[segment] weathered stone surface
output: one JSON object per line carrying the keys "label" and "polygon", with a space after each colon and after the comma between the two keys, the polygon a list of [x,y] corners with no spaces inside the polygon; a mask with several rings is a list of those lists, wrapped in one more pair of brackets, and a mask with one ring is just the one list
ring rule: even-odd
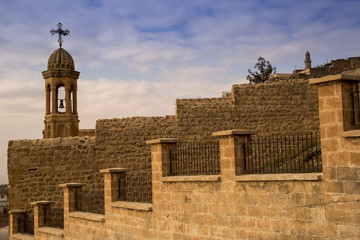
{"label": "weathered stone surface", "polygon": [[[8,151],[9,193],[10,209],[26,209],[30,227],[32,223],[33,215],[30,202],[39,201],[55,201],[54,208],[58,213],[54,215],[54,220],[62,222],[63,201],[62,192],[58,184],[73,182],[85,184],[83,188],[83,208],[87,211],[99,213],[104,213],[103,175],[99,170],[109,168],[129,168],[129,179],[134,179],[134,182],[128,181],[128,191],[132,193],[130,201],[136,201],[139,190],[139,186],[135,180],[151,174],[151,157],[150,146],[145,143],[149,140],[163,138],[174,138],[184,141],[190,141],[195,142],[213,140],[212,133],[232,129],[243,129],[254,130],[260,135],[267,135],[271,133],[289,133],[319,130],[319,126],[317,93],[315,86],[309,86],[307,80],[294,80],[252,85],[246,84],[233,86],[231,97],[199,99],[177,99],[176,104],[176,115],[161,117],[136,117],[117,119],[104,119],[96,121],[95,137],[77,137],[10,141]],[[147,182],[143,182],[145,188],[151,188],[150,177]],[[212,188],[216,189],[220,186],[215,183],[208,185]],[[244,188],[249,187],[246,183],[236,185]],[[270,199],[262,198],[270,203]],[[350,187],[345,188],[350,191]]]}

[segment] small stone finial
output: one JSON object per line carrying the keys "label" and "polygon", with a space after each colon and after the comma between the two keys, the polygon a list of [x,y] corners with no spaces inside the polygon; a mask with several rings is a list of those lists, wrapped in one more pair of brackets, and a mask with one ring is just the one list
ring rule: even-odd
{"label": "small stone finial", "polygon": [[309,51],[307,51],[305,55],[305,62],[304,60],[305,64],[305,70],[312,68],[311,67],[311,60]]}
{"label": "small stone finial", "polygon": [[68,29],[64,30],[62,28],[63,24],[59,22],[58,25],[57,23],[58,29],[56,30],[52,29],[50,32],[52,35],[57,34],[58,34],[59,38],[58,40],[59,44],[60,49],[62,46],[62,42],[63,42],[62,38],[62,34],[64,36],[70,35],[70,31]]}

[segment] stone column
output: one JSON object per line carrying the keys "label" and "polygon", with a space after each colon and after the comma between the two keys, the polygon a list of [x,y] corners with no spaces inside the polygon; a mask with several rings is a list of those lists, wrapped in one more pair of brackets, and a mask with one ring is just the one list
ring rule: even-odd
{"label": "stone column", "polygon": [[344,188],[343,183],[332,180],[336,180],[335,172],[338,167],[348,167],[350,163],[348,154],[343,154],[345,144],[343,136],[349,134],[360,127],[360,125],[353,125],[352,123],[353,119],[351,93],[356,89],[360,81],[360,77],[339,74],[320,78],[310,79],[308,83],[317,85],[318,89],[319,105],[320,132],[321,136],[322,165],[323,165],[324,180],[331,180],[327,184],[329,190],[331,189],[343,192]]}
{"label": "stone column", "polygon": [[171,175],[170,174],[170,148],[174,146],[178,142],[180,142],[176,139],[166,138],[160,138],[162,139],[158,139],[146,141],[146,145],[147,144],[151,145],[151,149],[152,169],[152,181],[160,181],[162,176],[163,177]]}
{"label": "stone column", "polygon": [[63,184],[60,184],[59,187],[64,188],[64,226],[65,236],[68,235],[66,232],[69,228],[68,223],[69,225],[69,213],[81,209],[81,197],[79,193],[80,193],[84,184],[78,183],[67,183]]}
{"label": "stone column", "polygon": [[52,103],[52,107],[51,111],[52,113],[56,113],[57,111],[57,91],[56,86],[52,85],[54,86],[51,86],[51,92],[52,92],[51,96],[52,100],[51,99]]}
{"label": "stone column", "polygon": [[256,133],[253,131],[238,129],[234,130],[229,130],[225,131],[215,132],[212,135],[220,138],[220,157],[221,177],[223,181],[229,180],[233,180],[236,175],[246,174],[245,164],[244,149],[244,144],[249,143],[251,138],[251,135]]}
{"label": "stone column", "polygon": [[[357,239],[359,236],[360,222],[360,218],[355,216],[360,216],[360,202],[358,201],[360,194],[360,143],[359,145],[360,134],[359,125],[352,125],[353,108],[352,106],[351,94],[357,87],[360,81],[360,77],[340,74],[309,80],[309,83],[317,85],[318,89],[319,103],[319,111],[321,142],[321,151],[323,175],[324,187],[324,221],[326,224],[326,239]],[[359,114],[359,107],[357,104],[354,108]]]}
{"label": "stone column", "polygon": [[179,140],[167,138],[162,138],[158,139],[146,141],[146,144],[151,145],[151,155],[152,177],[152,193],[153,205],[160,201],[157,201],[162,198],[162,191],[161,187],[163,184],[162,177],[170,176],[170,148],[175,146],[178,141]]}
{"label": "stone column", "polygon": [[46,222],[46,211],[48,211],[50,207],[50,204],[54,203],[50,201],[39,201],[37,202],[31,202],[32,207],[33,205],[34,211],[34,233],[35,239],[38,234],[38,228],[45,226]]}
{"label": "stone column", "polygon": [[68,86],[65,89],[65,97],[66,107],[66,111],[64,112],[69,113],[73,112],[72,111],[71,106],[71,92]]}
{"label": "stone column", "polygon": [[[22,215],[24,217],[26,213],[26,211],[24,210],[13,210],[9,212],[9,235],[11,240],[14,233],[24,232],[24,225],[19,224],[19,219]],[[18,229],[21,228],[23,229]]]}
{"label": "stone column", "polygon": [[73,90],[73,114],[77,114],[77,90],[75,87]]}
{"label": "stone column", "polygon": [[46,114],[50,114],[50,90],[48,85],[47,84],[45,88],[46,94]]}
{"label": "stone column", "polygon": [[107,169],[103,169],[99,171],[104,174],[104,190],[105,212],[109,212],[111,208],[111,203],[115,201],[126,201],[127,191],[126,176],[126,172],[127,172],[131,169],[123,168],[111,168]]}

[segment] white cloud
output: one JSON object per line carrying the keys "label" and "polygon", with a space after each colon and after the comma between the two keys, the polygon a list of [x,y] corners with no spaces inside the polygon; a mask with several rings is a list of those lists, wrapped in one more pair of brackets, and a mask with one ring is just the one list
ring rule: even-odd
{"label": "white cloud", "polygon": [[[308,50],[312,53],[313,65],[321,64],[328,59],[359,55],[358,45],[360,17],[358,13],[360,2],[353,0],[335,1],[308,0],[295,2],[282,0],[253,1],[226,0],[222,1],[196,0],[154,0],[142,1],[124,0],[120,1],[114,0],[49,1],[41,0],[29,1],[25,0],[7,1],[0,1],[0,85],[0,123],[2,134],[0,138],[0,169],[6,169],[6,139],[41,137],[44,111],[44,83],[40,72],[46,69],[48,57],[57,47],[57,36],[51,36],[49,31],[60,21],[69,29],[71,36],[64,38],[64,48],[70,52],[74,58],[77,69],[82,71],[79,81],[79,102],[80,126],[84,128],[94,127],[96,118],[121,117],[136,115],[157,115],[174,114],[175,98],[220,96],[222,90],[230,90],[232,84],[244,81],[248,68],[252,68],[259,56],[265,57],[281,72],[291,71],[294,67],[303,65],[304,53]],[[0,172],[0,183],[4,181],[5,172]]]}

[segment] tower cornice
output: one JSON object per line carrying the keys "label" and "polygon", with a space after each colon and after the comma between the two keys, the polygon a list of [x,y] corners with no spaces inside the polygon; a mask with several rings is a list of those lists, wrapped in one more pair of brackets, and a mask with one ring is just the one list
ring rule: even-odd
{"label": "tower cornice", "polygon": [[43,70],[42,74],[44,78],[45,79],[58,77],[59,78],[71,78],[78,79],[80,72],[72,70],[56,69],[52,69],[44,71]]}

